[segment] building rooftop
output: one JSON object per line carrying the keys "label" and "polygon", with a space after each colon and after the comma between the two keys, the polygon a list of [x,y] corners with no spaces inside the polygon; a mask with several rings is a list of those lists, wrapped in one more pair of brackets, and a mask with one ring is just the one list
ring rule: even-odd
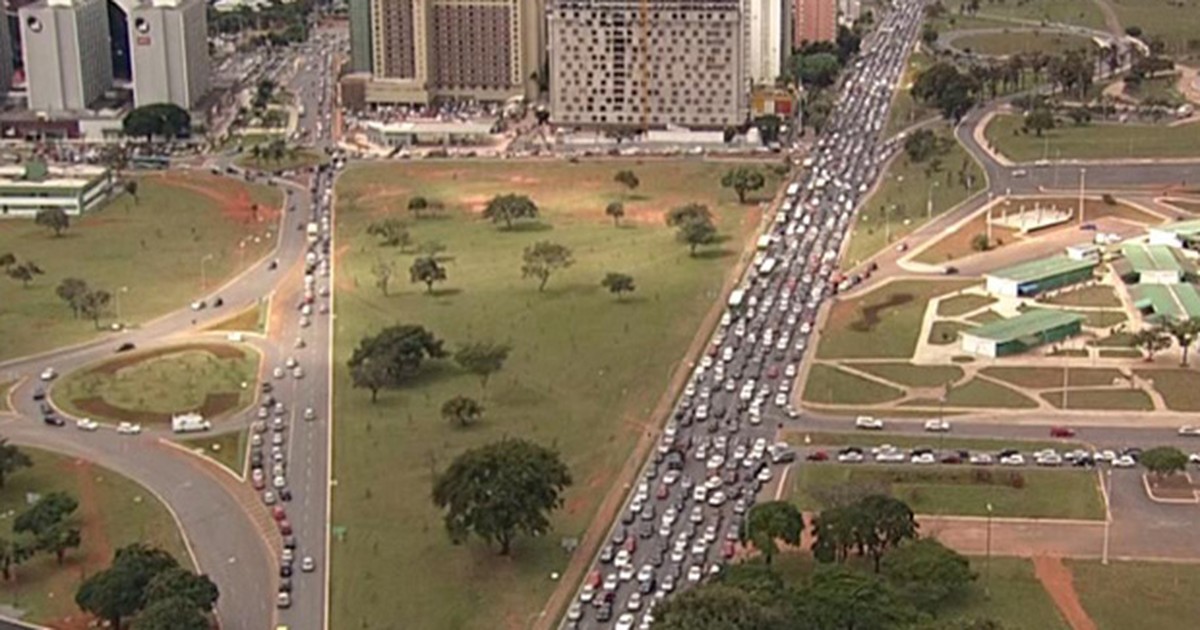
{"label": "building rooftop", "polygon": [[0,165],[0,186],[30,186],[54,188],[59,187],[72,187],[83,186],[107,173],[105,167],[90,165],[48,165],[42,162],[31,161],[23,164]]}
{"label": "building rooftop", "polygon": [[1052,329],[1084,320],[1084,315],[1065,311],[1048,309],[1034,309],[1012,318],[996,321],[968,330],[963,331],[963,335],[969,335],[993,340],[1000,343],[1023,340],[1031,336],[1036,343],[1038,335]]}
{"label": "building rooftop", "polygon": [[482,135],[491,134],[496,124],[495,118],[470,121],[449,121],[427,120],[408,121],[395,123],[383,123],[372,121],[366,123],[366,127],[385,134],[402,134],[406,133],[415,134],[463,134]]}
{"label": "building rooftop", "polygon": [[1125,244],[1122,248],[1122,253],[1129,262],[1132,270],[1139,273],[1153,271],[1174,271],[1179,272],[1183,271],[1183,267],[1176,258],[1170,247],[1162,245]]}
{"label": "building rooftop", "polygon": [[1022,282],[1034,281],[1059,275],[1094,268],[1098,263],[1094,260],[1076,260],[1062,255],[1028,261],[994,271],[985,275]]}
{"label": "building rooftop", "polygon": [[1191,219],[1193,220],[1182,221],[1160,226],[1151,227],[1150,230],[1155,231],[1174,233],[1180,236],[1191,236],[1200,235],[1200,219]]}
{"label": "building rooftop", "polygon": [[1130,295],[1135,306],[1140,309],[1152,309],[1158,318],[1183,319],[1189,319],[1200,318],[1200,292],[1194,284],[1154,284],[1150,285],[1140,284],[1130,288]]}

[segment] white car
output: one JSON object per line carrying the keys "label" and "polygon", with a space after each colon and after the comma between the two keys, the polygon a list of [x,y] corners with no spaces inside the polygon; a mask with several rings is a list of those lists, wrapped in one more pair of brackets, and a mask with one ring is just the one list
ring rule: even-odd
{"label": "white car", "polygon": [[292,372],[293,377],[299,379],[304,376],[304,372],[302,367],[296,366]]}
{"label": "white car", "polygon": [[286,486],[286,481],[285,477],[281,476],[274,476],[272,484],[276,489],[281,489]]}
{"label": "white car", "polygon": [[122,421],[117,425],[117,434],[136,435],[141,433],[142,429],[141,424]]}
{"label": "white car", "polygon": [[933,453],[926,452],[918,454],[912,456],[910,461],[912,464],[923,465],[930,465],[936,463],[936,459]]}
{"label": "white car", "polygon": [[924,430],[928,432],[946,432],[950,431],[950,423],[947,421],[939,419],[932,419],[924,422]]}
{"label": "white car", "polygon": [[1136,466],[1136,462],[1130,455],[1123,455],[1113,459],[1112,466],[1116,468],[1131,468]]}
{"label": "white car", "polygon": [[618,619],[615,626],[616,630],[633,630],[633,626],[635,622],[635,616],[631,613],[623,613]]}
{"label": "white car", "polygon": [[47,367],[42,371],[40,375],[40,379],[44,381],[49,381],[54,379],[57,377],[57,373],[55,369],[51,367]]}
{"label": "white car", "polygon": [[722,491],[718,491],[713,493],[708,497],[707,502],[709,506],[714,507],[719,507],[724,504],[726,500],[726,496]]}
{"label": "white car", "polygon": [[82,418],[76,421],[76,425],[77,429],[85,431],[96,431],[100,425],[97,422],[88,418]]}
{"label": "white car", "polygon": [[281,367],[276,367],[273,371],[274,378],[278,379],[282,379],[285,375],[284,369]]}
{"label": "white car", "polygon": [[892,447],[890,448],[882,449],[875,453],[874,458],[877,463],[902,463],[907,459],[906,454],[902,451]]}
{"label": "white car", "polygon": [[1020,454],[1013,454],[1000,458],[999,463],[1005,466],[1021,466],[1025,465],[1025,458]]}
{"label": "white car", "polygon": [[969,455],[968,462],[973,465],[993,465],[994,459],[992,455],[985,453],[974,453]]}
{"label": "white car", "polygon": [[697,582],[701,579],[702,575],[702,570],[700,566],[694,565],[688,569],[687,576],[687,580],[690,582]]}
{"label": "white car", "polygon": [[855,421],[855,426],[857,429],[872,430],[881,430],[884,428],[884,424],[882,420],[869,416],[858,416]]}
{"label": "white car", "polygon": [[1182,436],[1193,437],[1200,437],[1200,427],[1195,426],[1191,425],[1184,425],[1178,429],[1178,435]]}
{"label": "white car", "polygon": [[580,593],[579,598],[581,602],[588,603],[594,599],[595,595],[595,590],[591,584],[585,584]]}
{"label": "white car", "polygon": [[285,366],[290,369],[298,365],[298,361],[293,357],[288,357],[285,362]]}
{"label": "white car", "polygon": [[305,409],[303,416],[305,420],[311,421],[316,419],[316,415],[314,410],[310,407]]}

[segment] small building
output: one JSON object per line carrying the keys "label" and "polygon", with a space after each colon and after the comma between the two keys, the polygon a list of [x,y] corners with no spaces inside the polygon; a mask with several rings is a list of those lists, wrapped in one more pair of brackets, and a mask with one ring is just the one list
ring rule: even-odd
{"label": "small building", "polygon": [[1038,346],[1063,340],[1080,333],[1084,315],[1059,310],[1035,309],[1026,312],[1016,317],[992,322],[960,333],[962,351],[992,358],[1021,353]]}
{"label": "small building", "polygon": [[496,129],[497,120],[484,120],[474,121],[438,121],[434,120],[414,121],[387,124],[372,121],[364,125],[365,133],[370,143],[384,147],[403,147],[419,145],[478,145],[487,143]]}
{"label": "small building", "polygon": [[1169,321],[1181,321],[1200,318],[1200,292],[1194,284],[1139,284],[1128,289],[1132,303],[1143,315],[1147,321],[1158,323]]}
{"label": "small building", "polygon": [[39,210],[50,208],[62,208],[68,215],[77,216],[104,202],[113,186],[113,179],[110,172],[103,167],[90,165],[47,165],[41,162],[32,161],[22,164],[0,166],[0,218],[33,218]]}
{"label": "small building", "polygon": [[1159,245],[1177,248],[1200,250],[1200,218],[1152,227],[1148,229],[1150,245]]}
{"label": "small building", "polygon": [[1132,243],[1122,246],[1121,251],[1127,265],[1119,265],[1118,272],[1127,283],[1150,284],[1177,284],[1183,281],[1185,270],[1174,254],[1171,248],[1165,245],[1145,245]]}
{"label": "small building", "polygon": [[1098,245],[1092,244],[1080,244],[1066,247],[1066,256],[1072,260],[1088,260],[1099,261],[1103,255],[1101,249]]}
{"label": "small building", "polygon": [[985,274],[987,292],[997,295],[1011,297],[1028,297],[1091,279],[1093,270],[1099,264],[1097,259],[1076,260],[1064,255],[1028,261]]}

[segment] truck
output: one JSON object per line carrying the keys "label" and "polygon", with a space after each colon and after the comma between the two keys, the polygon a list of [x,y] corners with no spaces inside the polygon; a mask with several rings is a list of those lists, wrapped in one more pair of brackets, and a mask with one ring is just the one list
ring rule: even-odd
{"label": "truck", "polygon": [[309,222],[306,228],[306,232],[308,240],[311,243],[316,241],[318,237],[320,232],[319,225],[315,222]]}
{"label": "truck", "polygon": [[790,183],[785,192],[786,196],[793,197],[797,195],[800,191],[800,183]]}
{"label": "truck", "polygon": [[183,414],[173,415],[171,421],[172,431],[176,433],[185,433],[207,431],[211,429],[211,422],[203,418],[200,414],[193,412]]}
{"label": "truck", "polygon": [[745,290],[741,289],[732,290],[728,300],[728,306],[735,309],[741,306],[745,297]]}

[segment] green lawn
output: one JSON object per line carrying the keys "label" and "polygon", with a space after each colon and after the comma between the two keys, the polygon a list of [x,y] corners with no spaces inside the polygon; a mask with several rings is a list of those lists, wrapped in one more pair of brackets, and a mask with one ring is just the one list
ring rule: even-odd
{"label": "green lawn", "polygon": [[1060,614],[1056,606],[1035,575],[1032,562],[1025,558],[997,557],[986,558],[971,557],[971,568],[978,576],[969,596],[962,602],[946,609],[942,616],[948,617],[954,615],[969,619],[986,618],[999,620],[1005,630],[1068,630],[1069,627]]}
{"label": "green lawn", "polygon": [[1056,55],[1064,54],[1068,51],[1094,47],[1091,40],[1075,35],[1052,31],[1017,31],[1004,33],[984,33],[964,36],[955,40],[953,44],[958,49],[984,55],[999,56],[1007,56],[1015,54],[1026,54],[1038,52],[1045,54]]}
{"label": "green lawn", "polygon": [[1104,159],[1160,157],[1167,158],[1200,157],[1200,124],[1196,123],[1171,127],[1164,125],[1098,123],[1084,126],[1063,126],[1045,132],[1043,139],[1031,134],[1018,133],[1023,123],[1018,115],[1001,115],[994,118],[986,128],[985,135],[998,151],[1018,162],[1035,161],[1046,155],[1068,159]]}
{"label": "green lawn", "polygon": [[1133,334],[1126,332],[1115,333],[1099,339],[1088,345],[1094,345],[1098,347],[1123,348],[1128,349],[1133,343]]}
{"label": "green lawn", "polygon": [[971,285],[974,281],[946,280],[914,281],[900,280],[887,283],[862,296],[838,301],[832,307],[822,330],[817,355],[822,359],[859,358],[888,358],[909,359],[915,351],[926,306],[933,297],[950,293]]}
{"label": "green lawn", "polygon": [[0,383],[0,411],[9,411],[10,409],[8,402],[8,395],[13,386],[16,384],[16,381],[9,381]]}
{"label": "green lawn", "polygon": [[1005,440],[986,438],[962,438],[944,434],[931,434],[919,436],[908,434],[892,434],[884,432],[865,432],[839,433],[790,431],[785,436],[785,440],[792,444],[803,444],[805,434],[811,439],[811,444],[821,446],[838,447],[851,445],[864,447],[879,446],[887,444],[900,448],[936,447],[943,449],[962,449],[976,451],[997,452],[1004,449],[1013,448],[1030,451],[1052,448],[1058,450],[1066,450],[1080,445],[1059,441],[1044,441],[1011,439]]}
{"label": "green lawn", "polygon": [[1153,380],[1155,390],[1161,394],[1167,407],[1175,411],[1200,411],[1200,375],[1193,370],[1171,369],[1136,369],[1135,372],[1140,378]]}
{"label": "green lawn", "polygon": [[877,376],[898,384],[911,387],[939,387],[962,378],[963,373],[962,369],[956,366],[938,366],[916,365],[908,363],[855,363],[850,366],[861,371]]}
{"label": "green lawn", "polygon": [[[1011,1],[1002,3],[982,2],[978,13],[979,17],[992,17],[1014,18],[1041,22],[1055,22],[1083,26],[1101,30],[1105,29],[1103,15],[1092,0],[1025,0],[1020,2]],[[948,0],[943,3],[951,14],[958,14],[961,5],[966,4],[967,0]]]}
{"label": "green lawn", "polygon": [[1186,98],[1176,89],[1178,77],[1174,75],[1147,78],[1136,84],[1126,83],[1125,94],[1142,102],[1153,101],[1167,104],[1173,107],[1177,107],[1187,102]]}
{"label": "green lawn", "polygon": [[1100,358],[1141,358],[1143,355],[1140,350],[1125,348],[1120,348],[1116,349],[1100,349],[1099,354]]}
{"label": "green lawn", "polygon": [[234,315],[207,328],[207,330],[222,331],[264,332],[269,303],[268,299],[264,298],[255,304]]}
{"label": "green lawn", "polygon": [[1163,629],[1190,627],[1191,623],[1184,620],[1200,618],[1200,571],[1192,564],[1133,562],[1115,561],[1106,566],[1096,561],[1066,560],[1074,578],[1074,586],[1085,609],[1096,624],[1098,630],[1124,630],[1132,628]]}
{"label": "green lawn", "polygon": [[958,342],[958,333],[973,328],[972,325],[956,321],[936,321],[930,328],[928,343],[936,345],[946,345],[953,344]]}
{"label": "green lawn", "polygon": [[[245,345],[236,348],[243,351],[240,357],[221,358],[205,350],[185,347],[179,352],[158,356],[154,353],[125,355],[65,375],[49,390],[57,406],[76,416],[83,416],[114,423],[122,421],[152,422],[156,419],[169,420],[170,415],[198,410],[207,417],[205,410],[227,412],[242,408],[253,400],[259,364],[259,353]],[[109,410],[93,402],[97,397],[115,409]],[[213,402],[213,397],[231,397],[227,403],[219,404]],[[143,414],[148,417],[127,417],[126,411]]]}
{"label": "green lawn", "polygon": [[1106,386],[1112,385],[1114,381],[1122,378],[1121,372],[1117,369],[1095,368],[1079,368],[1068,370],[1050,367],[987,367],[980,370],[982,374],[1017,386],[1038,389],[1061,388],[1066,377],[1069,387]]}
{"label": "green lawn", "polygon": [[905,71],[901,78],[893,95],[888,121],[884,132],[885,136],[890,136],[906,128],[910,125],[938,114],[935,110],[927,107],[917,102],[911,94],[911,87],[917,75],[933,63],[932,56],[922,51],[913,51],[910,55]]}
{"label": "green lawn", "polygon": [[[25,509],[27,493],[44,494],[55,491],[66,492],[81,502],[76,518],[81,529],[82,547],[68,553],[65,564],[59,568],[53,555],[41,554],[15,568],[17,580],[5,583],[0,593],[0,603],[27,611],[26,620],[51,624],[69,614],[79,613],[74,602],[75,589],[83,577],[107,567],[116,548],[136,542],[144,542],[167,550],[186,566],[191,564],[182,538],[170,513],[154,496],[132,480],[94,464],[36,449],[21,447],[33,458],[34,466],[12,474],[0,492],[0,514],[18,513]],[[0,519],[0,537],[11,538],[11,517]],[[84,520],[82,514],[95,514],[95,520]]]}
{"label": "green lawn", "polygon": [[247,150],[236,160],[236,164],[243,168],[274,172],[311,167],[326,162],[326,158],[316,153],[306,150],[299,150],[291,154],[286,154],[281,160],[257,159]]}
{"label": "green lawn", "polygon": [[194,450],[200,451],[212,458],[239,476],[243,475],[246,457],[248,430],[239,430],[208,436],[204,436],[178,440],[180,444]]}
{"label": "green lawn", "polygon": [[1063,292],[1042,300],[1046,303],[1067,306],[1104,307],[1121,307],[1121,302],[1110,285],[1093,285]]}
{"label": "green lawn", "polygon": [[917,514],[987,516],[987,504],[992,504],[994,517],[1011,517],[1082,519],[1102,519],[1105,511],[1094,473],[1074,470],[953,468],[840,464],[821,464],[794,467],[790,476],[792,497],[804,511],[822,509],[823,488],[850,483],[876,486],[905,501]]}
{"label": "green lawn", "polygon": [[[733,193],[718,186],[727,165],[699,161],[597,162],[475,160],[363,165],[349,168],[339,180],[337,306],[334,383],[335,411],[333,526],[347,528],[346,539],[332,543],[331,628],[495,628],[498,623],[522,627],[543,606],[556,584],[547,577],[570,561],[559,545],[564,537],[580,537],[620,470],[707,311],[721,299],[720,288],[762,217],[752,206],[738,205]],[[433,471],[444,470],[458,453],[505,436],[520,436],[559,449],[575,480],[562,510],[552,518],[553,531],[541,539],[518,538],[508,559],[477,541],[453,546],[428,496]],[[488,383],[485,420],[464,431],[440,418],[441,403],[457,394],[483,398],[478,380],[446,362],[433,362],[409,388],[383,393],[373,406],[366,391],[352,389],[345,363],[362,336],[395,322],[423,324],[454,348],[471,339],[495,339],[513,347],[505,368]],[[393,261],[404,278],[412,255],[381,247],[364,233],[368,223],[385,216],[407,217],[406,199],[418,194],[446,203],[444,218],[413,221],[408,228],[418,242],[435,240],[445,244],[449,280],[431,297],[422,286],[395,281],[388,298],[377,291],[371,269],[379,260]],[[665,210],[693,201],[710,204],[729,240],[692,258],[662,221]],[[504,231],[478,219],[476,213],[492,195],[511,192],[529,194],[542,209],[541,228]],[[557,241],[574,249],[576,265],[552,276],[543,294],[520,273],[522,249],[539,240]],[[636,278],[637,293],[618,302],[598,285],[607,271],[627,272]],[[629,195],[612,178],[625,167],[636,171],[642,186]],[[625,199],[625,227],[616,228],[603,212],[606,203]],[[772,175],[760,198],[769,196],[778,182]]]}
{"label": "green lawn", "polygon": [[951,388],[946,398],[946,406],[1008,408],[1032,408],[1037,406],[1035,402],[1014,390],[995,383],[978,378],[974,378],[964,384]]}
{"label": "green lawn", "polygon": [[995,297],[970,294],[965,294],[943,299],[938,303],[937,312],[938,315],[948,317],[960,316],[979,309],[994,303],[998,300]]}
{"label": "green lawn", "polygon": [[185,306],[201,294],[202,266],[210,290],[268,251],[274,237],[274,223],[265,219],[261,223],[247,222],[251,202],[267,208],[279,205],[278,190],[197,173],[182,175],[173,172],[168,179],[160,175],[141,176],[137,201],[125,194],[100,210],[75,220],[61,238],[25,219],[0,220],[0,252],[11,252],[21,260],[34,260],[45,272],[27,288],[5,277],[0,288],[0,361],[83,341],[99,334],[90,320],[73,318],[71,310],[55,293],[55,287],[66,277],[76,277],[115,295],[109,316],[100,320],[103,327],[115,321],[118,300],[123,321],[136,324]]}
{"label": "green lawn", "polygon": [[[854,223],[843,262],[847,267],[859,264],[883,249],[903,240],[905,236],[925,223],[930,216],[939,216],[984,187],[984,175],[981,169],[954,138],[950,125],[940,122],[933,129],[939,137],[948,142],[948,149],[944,154],[922,163],[913,163],[903,151],[891,162],[878,189],[863,203]],[[972,184],[969,189],[959,177],[960,172],[966,173]],[[937,171],[927,171],[935,160],[941,160]],[[932,213],[927,205],[932,198]]]}
{"label": "green lawn", "polygon": [[[1139,390],[1119,389],[1110,390],[1070,390],[1067,397],[1067,404],[1070,409],[1149,411],[1154,409],[1153,402],[1145,392]],[[1041,393],[1042,398],[1057,408],[1062,408],[1063,404],[1062,391]]]}
{"label": "green lawn", "polygon": [[815,364],[810,369],[803,397],[805,402],[821,404],[877,404],[901,398],[904,393],[900,390],[856,375],[825,364]]}
{"label": "green lawn", "polygon": [[1128,319],[1124,311],[1116,310],[1107,310],[1103,311],[1068,311],[1083,316],[1085,320],[1082,325],[1089,327],[1098,328],[1110,328],[1126,322]]}
{"label": "green lawn", "polygon": [[1005,318],[993,309],[989,309],[968,317],[968,320],[977,324],[987,324],[1002,320]]}
{"label": "green lawn", "polygon": [[1161,38],[1166,45],[1168,53],[1176,55],[1190,51],[1187,43],[1197,37],[1197,22],[1196,17],[1200,12],[1200,1],[1196,0],[1109,0],[1124,27],[1135,26],[1142,28],[1146,39]]}

